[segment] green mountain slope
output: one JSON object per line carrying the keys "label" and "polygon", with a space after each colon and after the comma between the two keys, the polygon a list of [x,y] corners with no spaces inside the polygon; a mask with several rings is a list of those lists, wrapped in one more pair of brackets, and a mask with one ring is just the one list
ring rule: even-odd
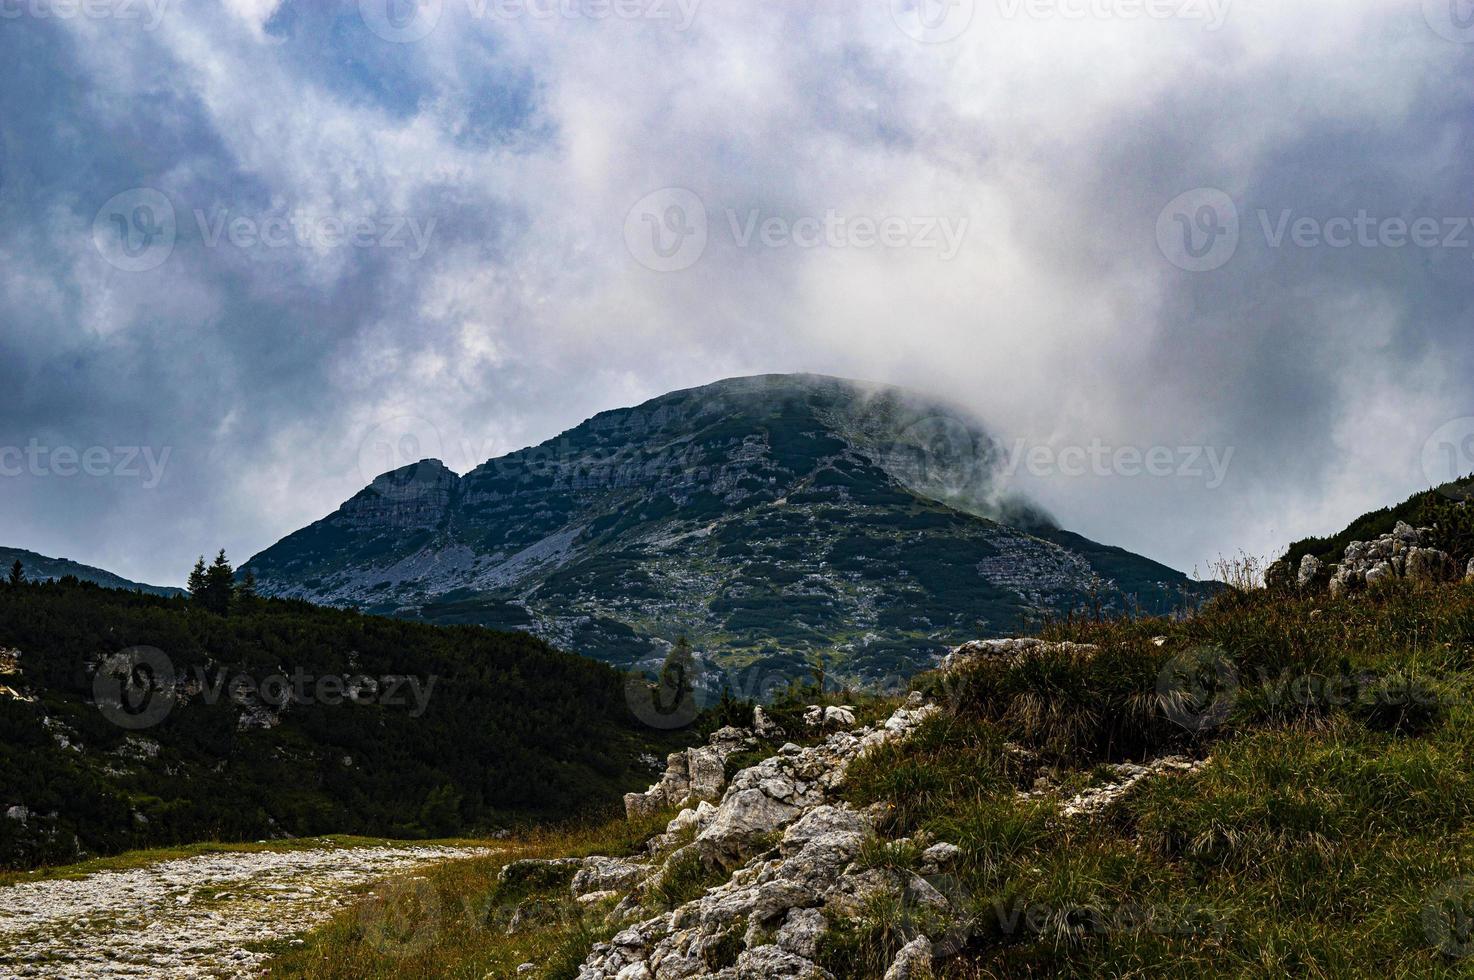
{"label": "green mountain slope", "polygon": [[[468,627],[441,628],[279,600],[256,600],[225,619],[186,602],[68,582],[0,587],[0,868],[73,861],[85,855],[203,840],[242,840],[327,833],[442,837],[493,829],[526,819],[561,819],[618,805],[621,793],[648,784],[651,770],[643,754],[673,749],[680,737],[643,726],[628,711],[623,677],[605,665],[554,650],[535,638]],[[140,660],[133,673],[147,684],[125,703],[98,664],[134,647],[153,647],[168,663]]]}
{"label": "green mountain slope", "polygon": [[265,593],[443,623],[478,623],[526,630],[562,646],[620,666],[655,664],[681,632],[725,667],[753,665],[792,674],[815,652],[832,653],[844,669],[868,677],[928,667],[943,648],[974,637],[1008,634],[1100,598],[1105,606],[1163,612],[1179,606],[1189,580],[1161,564],[1060,531],[1024,501],[1007,498],[993,481],[1000,449],[980,427],[954,410],[900,391],[815,375],[741,378],[667,395],[637,407],[602,413],[546,444],[495,459],[460,477],[433,459],[384,475],[327,518],[284,539],[248,562]]}

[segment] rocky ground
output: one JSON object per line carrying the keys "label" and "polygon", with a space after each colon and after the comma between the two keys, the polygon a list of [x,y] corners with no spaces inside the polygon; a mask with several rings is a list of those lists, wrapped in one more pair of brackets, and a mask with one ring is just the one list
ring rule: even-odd
{"label": "rocky ground", "polygon": [[[349,847],[324,841],[321,847],[278,852],[224,853],[167,861],[136,869],[98,872],[80,879],[25,882],[0,889],[0,977],[119,977],[156,978],[258,976],[272,949],[288,944],[353,901],[375,882],[449,860],[488,853],[482,849],[433,846]],[[363,915],[372,918],[376,904],[366,902]]]}
{"label": "rocky ground", "polygon": [[[565,881],[572,901],[603,918],[613,937],[595,946],[580,968],[578,980],[833,980],[819,962],[821,940],[836,922],[859,921],[878,913],[903,922],[912,938],[885,970],[886,980],[911,980],[929,975],[932,963],[958,954],[972,914],[949,869],[963,852],[955,843],[924,837],[885,841],[877,831],[884,808],[857,809],[842,798],[849,766],[889,742],[906,739],[944,707],[913,693],[892,715],[872,725],[857,724],[856,711],[846,706],[812,707],[803,720],[804,733],[785,733],[758,707],[750,729],[722,728],[704,745],[671,755],[659,783],[624,799],[630,817],[644,817],[678,806],[682,810],[643,855],[515,862],[502,872],[503,881]],[[1043,776],[1023,798],[1054,800],[1063,818],[1089,819],[1153,776],[1194,772],[1202,762],[1170,755],[1141,765],[1102,766],[1094,785],[1070,790]],[[964,645],[947,657],[947,671],[981,659],[1011,658],[1060,651],[1087,658],[1098,652],[1095,646],[1001,639]],[[776,753],[727,777],[731,758],[764,743],[781,745]],[[916,854],[913,866],[875,858],[880,852]],[[519,971],[535,976],[541,964],[527,962]],[[509,931],[515,933],[524,923],[520,910]],[[794,734],[814,745],[783,741]],[[679,887],[696,876],[699,888]],[[673,890],[684,898],[666,904]],[[1031,756],[1021,745],[1010,750]]]}

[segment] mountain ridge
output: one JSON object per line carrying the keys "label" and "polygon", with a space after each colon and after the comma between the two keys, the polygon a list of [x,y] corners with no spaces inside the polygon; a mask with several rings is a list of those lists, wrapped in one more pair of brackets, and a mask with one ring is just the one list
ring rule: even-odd
{"label": "mountain ridge", "polygon": [[53,581],[69,575],[103,587],[131,591],[142,591],[148,594],[168,597],[183,595],[185,591],[176,587],[158,586],[131,581],[112,572],[68,559],[48,557],[25,549],[0,547],[0,566],[7,570],[19,559],[29,582]]}
{"label": "mountain ridge", "polygon": [[1074,535],[995,479],[1003,451],[978,421],[950,404],[890,386],[815,375],[757,375],[669,393],[632,407],[604,411],[546,442],[489,460],[460,477],[438,460],[423,460],[381,475],[332,514],[285,538],[247,562],[264,593],[436,622],[464,622],[527,630],[558,645],[622,666],[654,666],[682,632],[721,664],[803,669],[811,655],[831,652],[863,676],[910,671],[929,665],[960,636],[1000,635],[1089,604],[1169,612],[1192,585],[1186,576],[1154,561]]}

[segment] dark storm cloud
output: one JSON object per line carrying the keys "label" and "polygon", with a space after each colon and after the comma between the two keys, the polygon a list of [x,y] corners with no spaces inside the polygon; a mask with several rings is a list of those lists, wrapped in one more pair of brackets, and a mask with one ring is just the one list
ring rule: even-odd
{"label": "dark storm cloud", "polygon": [[[223,545],[240,559],[328,511],[412,448],[466,471],[490,456],[549,437],[596,411],[742,372],[808,370],[900,383],[967,404],[1014,455],[1011,479],[1069,527],[1189,568],[1241,547],[1262,553],[1425,484],[1424,445],[1441,426],[1471,415],[1473,229],[1467,246],[1298,245],[1270,233],[1304,217],[1335,238],[1336,220],[1471,217],[1471,44],[1429,3],[1186,4],[1166,21],[1131,17],[1131,4],[960,3],[940,28],[922,30],[906,4],[625,4],[621,16],[444,0],[432,30],[401,44],[375,4],[228,0],[141,5],[158,19],[40,16],[32,3],[0,5],[0,387],[0,448],[64,453],[0,479],[0,540],[162,582],[178,581],[196,554]],[[641,263],[642,201],[663,188],[687,188],[706,214],[704,249],[661,271]],[[1188,193],[1190,223],[1212,189],[1234,202],[1240,233],[1226,262],[1197,272],[1174,265],[1172,200]],[[1130,462],[1152,448],[1214,451],[1226,470],[1190,473],[1180,457],[1153,476]],[[120,462],[143,448],[167,462],[157,486]],[[176,222],[167,256],[147,269],[160,219],[162,198]],[[877,245],[865,228],[890,221],[900,236]],[[66,450],[92,454],[91,475],[66,465]],[[97,236],[128,231],[134,256]]]}

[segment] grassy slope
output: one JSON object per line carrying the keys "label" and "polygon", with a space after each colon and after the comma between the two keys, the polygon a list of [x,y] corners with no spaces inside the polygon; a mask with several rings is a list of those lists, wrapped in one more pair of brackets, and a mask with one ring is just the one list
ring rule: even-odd
{"label": "grassy slope", "polygon": [[[473,835],[532,820],[565,819],[587,808],[617,813],[622,792],[647,785],[650,771],[639,755],[673,749],[686,736],[647,728],[629,712],[623,675],[525,636],[468,627],[440,628],[273,600],[257,602],[225,618],[175,600],[60,582],[0,588],[0,647],[21,649],[21,674],[5,681],[35,694],[34,702],[0,697],[0,809],[23,804],[33,815],[25,822],[0,818],[0,867],[29,868],[129,850],[206,841],[345,833],[411,838]],[[312,694],[284,708],[276,728],[241,728],[242,708],[225,692],[213,700],[201,694],[172,709],[160,723],[136,732],[114,725],[94,704],[93,665],[104,655],[137,645],[156,647],[169,657],[178,678],[205,680],[228,693],[227,679],[274,677],[415,677],[429,693],[418,707],[407,697],[359,704]]]}
{"label": "grassy slope", "polygon": [[[1402,503],[1364,514],[1339,533],[1328,537],[1303,539],[1292,544],[1284,557],[1292,568],[1298,568],[1301,558],[1306,555],[1313,555],[1332,565],[1340,561],[1348,545],[1355,541],[1368,541],[1390,532],[1400,520],[1418,527],[1430,526],[1447,513],[1445,508],[1452,501],[1474,498],[1474,475],[1410,497]],[[1459,542],[1450,542],[1446,545],[1457,551]],[[1456,558],[1469,558],[1467,554],[1455,554]]]}
{"label": "grassy slope", "polygon": [[[821,958],[840,977],[879,977],[894,950],[920,927],[958,942],[964,952],[941,968],[948,977],[1087,976],[1456,976],[1469,974],[1448,898],[1474,864],[1474,587],[1451,586],[1428,592],[1394,590],[1337,601],[1284,599],[1261,593],[1223,595],[1194,620],[1058,624],[1050,635],[1098,643],[1102,653],[1088,661],[1056,657],[1014,666],[988,665],[954,679],[923,678],[948,710],[917,737],[852,769],[848,794],[856,804],[890,803],[881,831],[889,840],[923,833],[958,843],[965,855],[953,879],[940,883],[966,915],[944,928],[893,906],[833,928]],[[434,938],[411,951],[383,948],[347,914],[276,965],[280,977],[477,976],[533,959],[544,977],[572,977],[581,954],[599,935],[598,919],[565,915],[552,926],[507,938],[499,917],[526,894],[501,894],[492,882],[500,858],[432,874],[442,911]],[[1101,763],[1154,757],[1169,751],[1210,760],[1198,773],[1149,780],[1097,817],[1064,818],[1056,801],[1096,779]],[[1222,707],[1221,722],[1194,733],[1169,720],[1164,708],[1195,708],[1158,681],[1198,655],[1214,666],[1220,692],[1197,700]],[[615,827],[527,844],[526,853],[618,853],[646,829]],[[873,848],[870,862],[912,865],[917,847]],[[1023,797],[1040,776],[1063,792]]]}

